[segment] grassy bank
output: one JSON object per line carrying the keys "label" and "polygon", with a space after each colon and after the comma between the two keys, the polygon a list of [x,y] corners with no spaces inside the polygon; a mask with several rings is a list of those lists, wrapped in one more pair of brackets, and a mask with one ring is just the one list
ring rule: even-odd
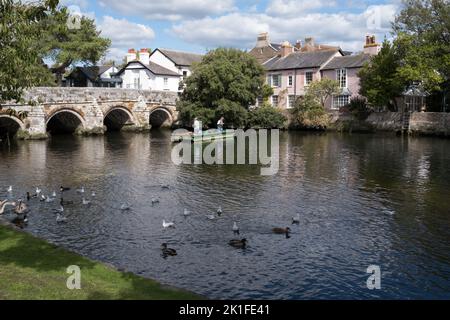
{"label": "grassy bank", "polygon": [[[22,232],[15,230],[8,226],[0,225],[0,299],[197,299],[201,297],[188,292],[166,287],[152,280],[142,278],[131,273],[123,273],[101,263],[95,262]],[[65,271],[69,265],[78,265],[81,270],[81,290],[67,290],[66,283],[69,276]]]}

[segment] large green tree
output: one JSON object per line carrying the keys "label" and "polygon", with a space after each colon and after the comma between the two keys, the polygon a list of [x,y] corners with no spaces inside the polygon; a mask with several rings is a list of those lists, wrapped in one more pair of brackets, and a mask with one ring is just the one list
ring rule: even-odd
{"label": "large green tree", "polygon": [[257,97],[265,98],[271,95],[272,91],[265,83],[264,70],[254,57],[243,51],[235,49],[220,48],[207,53],[202,61],[194,67],[192,75],[186,79],[184,92],[183,92],[178,106],[181,119],[187,124],[191,123],[194,117],[198,117],[205,125],[213,125],[217,118],[223,115],[228,126],[235,127],[241,127],[245,124],[249,106],[256,104]]}
{"label": "large green tree", "polygon": [[49,80],[49,74],[44,68],[42,59],[36,46],[41,35],[40,22],[55,10],[59,2],[54,0],[42,1],[35,1],[31,3],[25,3],[15,0],[0,0],[0,105],[6,101],[20,99],[24,88],[39,85]]}
{"label": "large green tree", "polygon": [[396,102],[396,98],[400,96],[408,83],[404,78],[400,76],[399,71],[401,59],[401,54],[398,50],[396,45],[391,43],[385,39],[382,45],[380,52],[376,56],[372,57],[371,61],[362,68],[358,74],[360,78],[360,95],[366,97],[371,105],[378,107],[386,107],[392,111],[396,111],[398,108]]}
{"label": "large green tree", "polygon": [[405,0],[403,3],[403,9],[396,18],[393,24],[393,30],[397,38],[395,43],[398,50],[402,52],[401,63],[398,69],[399,75],[407,81],[411,82],[416,81],[420,81],[425,88],[430,91],[442,89],[442,84],[448,80],[450,75],[450,2],[447,0]]}
{"label": "large green tree", "polygon": [[68,67],[78,64],[96,64],[105,54],[111,43],[109,39],[101,38],[101,32],[97,30],[94,20],[83,16],[80,21],[79,25],[75,27],[68,22],[71,17],[67,8],[63,7],[53,14],[48,16],[40,22],[42,30],[45,30],[39,40],[38,45],[40,53],[46,60],[51,60],[54,64],[50,69],[56,76],[58,83],[60,83],[63,75],[66,71]]}

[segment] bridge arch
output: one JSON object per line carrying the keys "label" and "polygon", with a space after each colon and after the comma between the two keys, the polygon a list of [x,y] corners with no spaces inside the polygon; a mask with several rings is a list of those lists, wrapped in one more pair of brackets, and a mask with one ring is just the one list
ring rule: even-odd
{"label": "bridge arch", "polygon": [[68,108],[65,108],[54,111],[46,117],[46,131],[52,134],[69,133],[74,133],[80,128],[85,129],[85,121],[83,117],[80,113],[75,110]]}
{"label": "bridge arch", "polygon": [[150,112],[150,117],[149,121],[152,128],[165,127],[171,126],[173,122],[173,117],[171,111],[166,108],[161,106],[154,109]]}
{"label": "bridge arch", "polygon": [[11,136],[12,136],[16,135],[19,130],[25,130],[25,124],[18,118],[17,117],[6,114],[0,114],[0,138],[9,134]]}
{"label": "bridge arch", "polygon": [[134,117],[131,111],[125,107],[121,106],[116,106],[107,110],[104,114],[104,118],[103,123],[106,127],[108,131],[117,131],[123,128],[124,125],[128,122],[136,123]]}

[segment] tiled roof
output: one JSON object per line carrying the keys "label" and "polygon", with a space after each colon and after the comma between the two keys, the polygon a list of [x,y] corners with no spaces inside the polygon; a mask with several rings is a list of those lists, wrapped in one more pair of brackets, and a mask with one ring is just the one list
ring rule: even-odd
{"label": "tiled roof", "polygon": [[89,80],[94,81],[105,72],[112,67],[110,66],[91,66],[87,67],[77,67],[77,70],[80,70]]}
{"label": "tiled roof", "polygon": [[331,60],[323,69],[324,70],[334,69],[345,68],[358,68],[362,67],[365,63],[369,61],[371,56],[367,54],[359,54],[357,55],[351,55],[340,57],[336,57]]}
{"label": "tiled roof", "polygon": [[171,60],[177,65],[182,66],[190,66],[194,63],[201,62],[203,55],[199,54],[171,50],[165,49],[156,49],[158,50]]}
{"label": "tiled roof", "polygon": [[119,75],[124,72],[127,67],[131,64],[133,63],[137,63],[141,65],[150,71],[154,74],[159,75],[177,76],[181,76],[179,74],[173,71],[163,67],[155,63],[151,62],[148,64],[143,64],[142,62],[135,60],[137,61],[132,61],[130,62],[116,74]]}
{"label": "tiled roof", "polygon": [[339,51],[335,50],[331,50],[327,51],[303,52],[294,52],[283,58],[279,57],[276,57],[266,62],[264,66],[268,71],[281,70],[298,69],[307,68],[320,67],[336,54]]}

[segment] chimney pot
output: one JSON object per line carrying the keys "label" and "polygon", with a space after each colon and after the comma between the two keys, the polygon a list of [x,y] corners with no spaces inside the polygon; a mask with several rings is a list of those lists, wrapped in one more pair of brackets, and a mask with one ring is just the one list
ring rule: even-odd
{"label": "chimney pot", "polygon": [[302,41],[301,40],[297,40],[296,43],[295,47],[299,50],[301,49],[302,45]]}
{"label": "chimney pot", "polygon": [[269,36],[267,32],[263,32],[263,33],[258,34],[256,46],[258,48],[262,48],[270,46]]}
{"label": "chimney pot", "polygon": [[294,52],[294,48],[293,47],[288,41],[284,41],[281,46],[281,57],[285,57]]}

